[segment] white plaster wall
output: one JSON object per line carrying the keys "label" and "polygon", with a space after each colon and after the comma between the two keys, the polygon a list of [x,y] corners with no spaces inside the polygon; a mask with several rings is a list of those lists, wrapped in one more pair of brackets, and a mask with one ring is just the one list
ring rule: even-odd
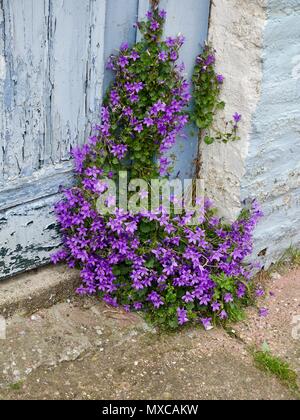
{"label": "white plaster wall", "polygon": [[268,0],[267,23],[264,33],[263,66],[263,77],[260,101],[252,121],[252,132],[246,162],[246,174],[242,179],[241,186],[242,198],[257,197],[261,204],[264,212],[264,217],[255,232],[255,254],[264,249],[263,263],[268,266],[279,258],[285,250],[291,246],[295,248],[300,247],[300,79],[299,75],[300,39],[300,6],[299,1],[291,0]]}
{"label": "white plaster wall", "polygon": [[217,125],[221,124],[223,118],[229,119],[236,110],[243,115],[240,132],[241,140],[235,143],[227,144],[201,145],[200,149],[203,161],[202,174],[206,182],[206,189],[209,196],[213,198],[222,215],[231,220],[238,214],[245,200],[257,198],[263,208],[264,216],[255,232],[255,243],[254,256],[259,258],[266,268],[280,257],[289,246],[299,247],[300,243],[300,79],[299,74],[300,64],[300,1],[290,0],[214,0],[212,7],[209,37],[217,51],[219,72],[224,74],[226,78],[222,95],[227,105],[223,115],[218,116]]}
{"label": "white plaster wall", "polygon": [[226,77],[223,89],[222,96],[226,103],[226,109],[217,116],[217,124],[222,127],[225,119],[231,119],[235,112],[241,113],[243,117],[240,132],[241,140],[235,143],[225,144],[216,143],[209,146],[201,143],[200,150],[202,156],[203,166],[200,174],[205,180],[207,195],[213,199],[221,214],[227,218],[234,219],[241,209],[241,180],[245,174],[245,162],[251,136],[251,130],[252,118],[259,103],[262,77],[262,68],[261,61],[263,41],[263,33],[266,21],[265,0],[214,0],[212,4],[209,34],[209,38],[217,52],[217,70]]}

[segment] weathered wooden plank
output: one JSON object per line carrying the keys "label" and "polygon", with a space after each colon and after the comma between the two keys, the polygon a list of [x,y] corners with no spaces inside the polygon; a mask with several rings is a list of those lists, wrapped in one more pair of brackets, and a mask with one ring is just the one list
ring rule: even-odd
{"label": "weathered wooden plank", "polygon": [[4,111],[1,123],[1,130],[3,134],[3,176],[5,181],[21,176],[30,176],[39,166],[39,157],[38,150],[43,138],[44,128],[44,85],[45,65],[44,54],[47,31],[44,22],[44,9],[46,0],[37,2],[33,0],[1,0],[3,41],[4,45],[5,77],[3,89],[3,100]]}
{"label": "weathered wooden plank", "polygon": [[[150,0],[139,0],[138,9],[138,20],[140,20],[140,21],[145,19],[146,13],[150,8]],[[141,39],[141,35],[139,31],[137,31],[137,35],[136,37],[137,41],[140,41]]]}
{"label": "weathered wooden plank", "polygon": [[9,187],[1,190],[0,197],[0,211],[9,209],[19,205],[23,205],[36,200],[54,195],[58,192],[60,187],[66,188],[70,186],[74,183],[73,166],[72,162],[68,162],[40,169],[39,171],[35,172],[33,176],[27,178],[17,179],[9,183]]}
{"label": "weathered wooden plank", "polygon": [[49,262],[49,257],[52,252],[60,246],[61,240],[55,221],[55,217],[53,213],[53,205],[58,200],[59,196],[54,196],[47,199],[43,199],[27,205],[14,208],[5,212],[0,212],[0,229],[1,233],[0,252],[0,279],[41,265]]}
{"label": "weathered wooden plank", "polygon": [[[180,60],[184,62],[186,67],[186,75],[190,82],[196,57],[207,38],[210,0],[187,0],[183,1],[171,0],[160,0],[160,7],[167,11],[167,18],[165,28],[165,36],[173,36],[179,33],[183,34],[187,40],[182,48],[180,56]],[[177,159],[174,170],[174,176],[178,175],[182,178],[191,178],[194,174],[194,167],[193,162],[197,157],[198,145],[197,130],[195,129],[192,135],[190,126],[185,132],[186,138],[179,137],[175,146],[171,153],[176,155]]]}
{"label": "weathered wooden plank", "polygon": [[[87,122],[97,121],[103,88],[104,59],[124,40],[129,39],[134,42],[135,30],[132,26],[137,14],[137,0],[122,1],[122,8],[118,7],[120,2],[100,0],[44,0],[43,24],[45,29],[44,48],[44,72],[43,85],[45,101],[43,105],[43,137],[35,151],[39,158],[39,167],[35,167],[28,178],[16,172],[15,179],[11,179],[0,187],[0,279],[48,262],[50,253],[60,245],[61,240],[58,233],[53,212],[53,204],[60,198],[56,193],[61,183],[65,186],[72,183],[71,163],[62,161],[69,159],[70,148],[74,145],[85,142],[89,129]],[[6,124],[5,120],[1,125],[1,132],[5,132]],[[10,52],[11,42],[6,47]],[[104,39],[107,46],[104,52]]]}
{"label": "weathered wooden plank", "polygon": [[49,51],[50,63],[49,75],[51,83],[51,111],[49,124],[52,129],[47,141],[51,144],[51,159],[54,164],[70,158],[70,149],[75,145],[82,143],[84,140],[86,116],[86,105],[87,65],[89,53],[90,32],[89,21],[91,0],[76,0],[74,5],[74,0],[50,0],[50,24],[51,42]]}
{"label": "weathered wooden plank", "polygon": [[[80,15],[73,2],[56,2],[56,6],[69,7],[70,15],[69,44],[65,50],[64,39],[62,35],[64,14],[53,8],[53,0],[44,3],[43,13],[39,20],[41,25],[34,24],[40,28],[42,24],[47,37],[43,39],[44,51],[42,57],[44,61],[44,66],[40,68],[40,77],[43,83],[44,92],[40,94],[41,123],[43,127],[40,131],[41,136],[26,139],[30,144],[18,142],[19,138],[16,131],[12,131],[12,125],[11,118],[19,118],[21,126],[25,116],[23,108],[19,110],[14,104],[9,108],[5,99],[7,92],[7,85],[11,85],[13,77],[11,71],[6,75],[6,67],[14,62],[13,52],[19,61],[18,50],[11,51],[15,42],[20,50],[26,50],[26,37],[22,30],[25,23],[20,26],[14,8],[6,10],[2,1],[0,27],[2,34],[0,48],[0,64],[4,61],[0,74],[1,113],[0,120],[0,158],[1,168],[0,186],[1,190],[5,188],[5,193],[0,194],[1,207],[8,208],[9,204],[13,205],[20,204],[20,199],[24,198],[25,202],[34,200],[41,197],[44,192],[55,194],[63,180],[58,176],[52,177],[51,172],[57,174],[62,171],[59,162],[70,159],[70,146],[76,143],[83,143],[86,139],[89,128],[88,122],[95,121],[98,117],[99,102],[101,98],[104,68],[103,62],[105,11],[105,0],[88,0],[80,1],[81,7],[85,2],[87,32],[83,36],[81,45],[75,41],[72,47],[73,28],[75,36],[80,30]],[[19,164],[11,163],[16,171],[14,176],[4,180],[3,175],[9,165],[8,159],[12,159],[15,153],[19,162],[25,162],[27,170],[20,173]],[[57,62],[58,76],[53,75],[54,84],[51,80],[51,69],[55,60],[55,50],[61,48],[61,61]],[[60,131],[54,131],[52,115],[56,115],[61,124]],[[18,83],[12,94],[18,96],[21,89],[21,76],[18,75]],[[55,168],[54,148],[59,151],[60,156],[57,160],[59,166]],[[5,19],[9,21],[17,21],[18,27],[11,23],[12,27],[3,24]],[[35,18],[33,11],[29,8],[26,25],[31,18]],[[51,180],[49,187],[45,189],[45,180],[50,174]],[[77,85],[79,71],[82,75],[81,84]],[[60,24],[58,24],[54,13],[60,14]],[[70,173],[65,178],[66,183],[70,184]],[[78,58],[81,54],[86,55],[84,62]],[[27,94],[34,96],[33,86]],[[29,72],[28,65],[20,73]],[[55,38],[57,45],[53,50],[53,42]],[[71,59],[71,63],[65,58],[64,54]],[[24,192],[20,190],[24,181]],[[27,111],[31,112],[29,102]],[[29,0],[24,0],[28,6]],[[22,153],[19,151],[22,144]],[[40,186],[37,180],[41,179]],[[70,130],[71,125],[75,131]],[[62,173],[67,173],[65,168]],[[27,78],[32,76],[28,73]]]}
{"label": "weathered wooden plank", "polygon": [[106,0],[91,0],[90,6],[88,48],[88,59],[86,63],[86,95],[85,114],[86,118],[85,129],[85,137],[82,142],[84,142],[90,133],[91,125],[99,121],[99,111],[102,100],[102,95],[104,79],[105,65],[105,61],[104,57],[105,51],[105,31],[107,8],[110,1]]}
{"label": "weathered wooden plank", "polygon": [[[106,64],[110,55],[116,52],[119,48],[121,43],[126,41],[132,46],[136,40],[136,30],[133,25],[137,21],[139,2],[138,0],[109,0],[107,3],[105,30],[105,45],[104,58]],[[104,78],[104,92],[105,92],[113,78],[113,73],[110,71],[106,71]]]}
{"label": "weathered wooden plank", "polygon": [[3,182],[4,160],[3,152],[4,150],[4,141],[5,137],[4,122],[5,121],[4,114],[4,85],[6,77],[6,64],[4,50],[4,19],[3,2],[4,1],[0,0],[0,189]]}

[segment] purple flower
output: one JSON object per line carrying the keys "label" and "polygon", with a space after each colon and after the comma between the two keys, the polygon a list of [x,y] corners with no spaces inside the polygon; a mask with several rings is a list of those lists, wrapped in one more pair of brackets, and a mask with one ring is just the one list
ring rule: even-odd
{"label": "purple flower", "polygon": [[181,34],[177,36],[177,43],[180,47],[181,46],[183,45],[185,41],[185,37]]}
{"label": "purple flower", "polygon": [[89,145],[83,145],[85,146],[75,148],[73,149],[72,150],[71,154],[75,161],[75,169],[78,173],[82,173],[85,159],[90,152],[91,150]]}
{"label": "purple flower", "polygon": [[211,306],[213,311],[214,312],[218,312],[220,310],[221,306],[218,302],[213,302]]}
{"label": "purple flower", "polygon": [[143,308],[143,304],[140,302],[135,302],[133,306],[134,306],[134,309],[138,311],[142,309]]}
{"label": "purple flower", "polygon": [[133,93],[129,96],[129,99],[131,103],[135,103],[138,102],[139,98],[139,96],[137,94]]}
{"label": "purple flower", "polygon": [[128,149],[127,145],[117,144],[119,145],[112,145],[111,148],[111,153],[116,157],[119,159],[123,159],[124,158],[126,154]]}
{"label": "purple flower", "polygon": [[246,290],[247,290],[245,285],[244,284],[240,284],[237,291],[237,295],[238,299],[242,299],[246,294]]}
{"label": "purple flower", "polygon": [[157,309],[161,306],[165,304],[164,303],[161,297],[158,293],[153,291],[148,296],[147,300],[151,302],[156,309]]}
{"label": "purple flower", "polygon": [[108,196],[108,198],[106,200],[106,204],[108,208],[116,206],[116,197],[114,196]]}
{"label": "purple flower", "polygon": [[110,99],[113,106],[117,106],[119,105],[120,97],[117,91],[116,90],[112,90],[110,94]]}
{"label": "purple flower", "polygon": [[199,301],[201,305],[207,306],[208,304],[211,300],[211,298],[207,295],[202,295],[204,296],[200,297]]}
{"label": "purple flower", "polygon": [[265,318],[263,317],[267,317],[269,314],[269,310],[266,308],[260,308],[259,311],[259,316]]}
{"label": "purple flower", "polygon": [[175,51],[171,51],[170,55],[170,59],[173,61],[176,61],[178,58],[178,53]]}
{"label": "purple flower", "polygon": [[201,322],[203,325],[205,329],[205,330],[209,330],[212,326],[212,318],[203,318],[202,317]]}
{"label": "purple flower", "polygon": [[224,302],[227,303],[232,303],[233,301],[233,297],[231,293],[226,293],[228,294],[225,294],[224,298]]}
{"label": "purple flower", "polygon": [[145,199],[149,196],[149,192],[144,190],[142,190],[139,192],[139,196],[141,199]]}
{"label": "purple flower", "polygon": [[118,59],[118,64],[119,64],[121,68],[125,68],[129,63],[129,61],[127,57],[125,56],[120,56],[119,61]]}
{"label": "purple flower", "polygon": [[153,20],[150,25],[151,30],[155,31],[159,29],[160,27],[160,25],[157,21]]}
{"label": "purple flower", "polygon": [[206,66],[209,66],[215,63],[215,56],[211,54],[209,55],[208,56],[206,60],[205,63]]}
{"label": "purple flower", "polygon": [[171,163],[168,158],[164,157],[161,157],[159,160],[160,171],[160,175],[162,176],[166,174],[168,170]]}
{"label": "purple flower", "polygon": [[168,55],[165,51],[161,51],[158,55],[158,59],[163,62],[164,62],[168,59]]}
{"label": "purple flower", "polygon": [[158,102],[154,104],[151,110],[151,112],[153,115],[157,115],[159,112],[167,110],[166,109],[166,104],[160,100]]}
{"label": "purple flower", "polygon": [[129,49],[129,45],[128,42],[125,42],[121,44],[120,49],[122,52],[127,50]]}
{"label": "purple flower", "polygon": [[263,289],[257,289],[256,292],[255,291],[257,297],[262,297],[266,294],[265,293]]}
{"label": "purple flower", "polygon": [[67,256],[68,255],[66,251],[62,250],[59,250],[59,251],[52,255],[51,257],[51,261],[53,264],[57,264],[57,263],[65,260]]}
{"label": "purple flower", "polygon": [[129,107],[128,107],[124,109],[123,114],[124,116],[131,117],[133,114],[133,110]]}
{"label": "purple flower", "polygon": [[176,46],[176,38],[168,37],[165,42],[168,47],[170,48]]}
{"label": "purple flower", "polygon": [[134,131],[138,132],[139,133],[143,131],[143,129],[144,129],[142,124],[141,123],[137,125],[136,125],[134,129]]}
{"label": "purple flower", "polygon": [[222,311],[221,312],[219,316],[220,319],[223,320],[227,319],[228,317],[228,315],[226,311],[224,310]]}
{"label": "purple flower", "polygon": [[117,302],[117,299],[115,298],[110,297],[112,296],[107,295],[103,297],[103,301],[110,305],[114,307],[118,307],[119,306]]}
{"label": "purple flower", "polygon": [[114,64],[113,58],[111,57],[109,57],[109,58],[106,65],[106,69],[109,70],[113,70],[115,69]]}
{"label": "purple flower", "polygon": [[194,300],[194,296],[189,292],[188,292],[183,296],[182,300],[186,303],[193,302]]}
{"label": "purple flower", "polygon": [[131,55],[130,56],[130,57],[134,62],[138,60],[140,57],[140,56],[136,51],[132,51]]}
{"label": "purple flower", "polygon": [[225,79],[223,75],[219,74],[218,76],[217,74],[217,81],[219,84],[223,84],[223,83]]}
{"label": "purple flower", "polygon": [[154,125],[154,120],[152,118],[148,117],[147,116],[144,120],[144,124],[148,127],[149,127]]}
{"label": "purple flower", "polygon": [[147,19],[150,19],[148,20],[152,19],[153,15],[153,12],[149,10],[149,11],[146,12],[146,15]]}
{"label": "purple flower", "polygon": [[134,83],[133,87],[135,92],[137,93],[141,91],[141,89],[142,91],[144,86],[143,82],[136,82],[138,83]]}
{"label": "purple flower", "polygon": [[159,12],[159,16],[161,19],[165,19],[167,15],[167,12],[163,9],[162,8]]}
{"label": "purple flower", "polygon": [[187,311],[184,309],[178,308],[177,311],[178,321],[179,325],[183,325],[189,321],[187,315]]}
{"label": "purple flower", "polygon": [[233,121],[234,119],[235,123],[237,123],[241,121],[242,115],[236,112],[233,116]]}

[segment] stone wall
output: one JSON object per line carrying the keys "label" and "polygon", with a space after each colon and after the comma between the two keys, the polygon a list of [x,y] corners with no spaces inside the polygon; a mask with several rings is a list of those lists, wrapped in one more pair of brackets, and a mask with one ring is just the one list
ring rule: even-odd
{"label": "stone wall", "polygon": [[266,267],[276,260],[288,246],[300,246],[300,76],[300,5],[298,1],[290,0],[216,0],[212,6],[210,28],[210,39],[217,50],[219,71],[226,76],[223,95],[227,105],[226,114],[217,117],[220,125],[224,116],[228,119],[236,110],[244,115],[240,132],[242,139],[238,142],[227,145],[202,146],[201,150],[203,162],[202,174],[206,180],[207,193],[214,198],[222,214],[232,220],[239,212],[244,200],[256,197],[262,205],[265,216],[256,230],[255,239],[255,255],[259,254]]}

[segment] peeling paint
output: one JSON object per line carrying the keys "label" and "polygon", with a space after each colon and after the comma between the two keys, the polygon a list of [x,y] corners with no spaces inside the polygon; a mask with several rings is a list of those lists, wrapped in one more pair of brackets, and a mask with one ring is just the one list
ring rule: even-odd
{"label": "peeling paint", "polygon": [[[77,1],[75,5],[73,0],[2,0],[1,4],[3,44],[0,53],[5,58],[6,76],[3,87],[4,103],[1,126],[2,163],[0,167],[0,183],[6,183],[13,179],[31,176],[43,167],[69,160],[71,148],[85,141],[91,122],[97,115],[99,103],[95,101],[95,96],[101,100],[100,94],[103,77],[103,56],[106,0],[87,0]],[[84,97],[89,97],[89,107],[85,110]],[[86,71],[88,67],[90,78],[86,84]],[[95,47],[96,39],[99,46]]]}
{"label": "peeling paint", "polygon": [[[5,219],[5,223],[1,227],[1,239],[0,254],[1,258],[0,273],[0,277],[11,275],[49,262],[49,254],[60,246],[61,240],[57,227],[53,210],[54,203],[60,198],[58,196],[54,196],[47,199],[42,199],[30,204],[21,206],[8,210],[2,215],[2,219]],[[49,229],[44,229],[46,225]],[[10,234],[14,232],[13,236]]]}
{"label": "peeling paint", "polygon": [[1,55],[0,58],[0,79],[4,80],[6,77],[6,66],[5,57]]}
{"label": "peeling paint", "polygon": [[[71,148],[86,142],[92,122],[99,121],[99,109],[104,85],[106,45],[114,45],[116,49],[124,39],[124,35],[130,35],[134,41],[136,32],[132,25],[137,18],[138,0],[118,0],[118,6],[122,6],[116,16],[108,13],[108,7],[112,6],[112,0],[0,0],[0,278],[47,263],[51,252],[59,246],[61,241],[53,212],[53,205],[58,199],[60,186],[71,186],[73,181],[72,166],[70,159]],[[114,29],[110,29],[111,19],[114,19]]]}

